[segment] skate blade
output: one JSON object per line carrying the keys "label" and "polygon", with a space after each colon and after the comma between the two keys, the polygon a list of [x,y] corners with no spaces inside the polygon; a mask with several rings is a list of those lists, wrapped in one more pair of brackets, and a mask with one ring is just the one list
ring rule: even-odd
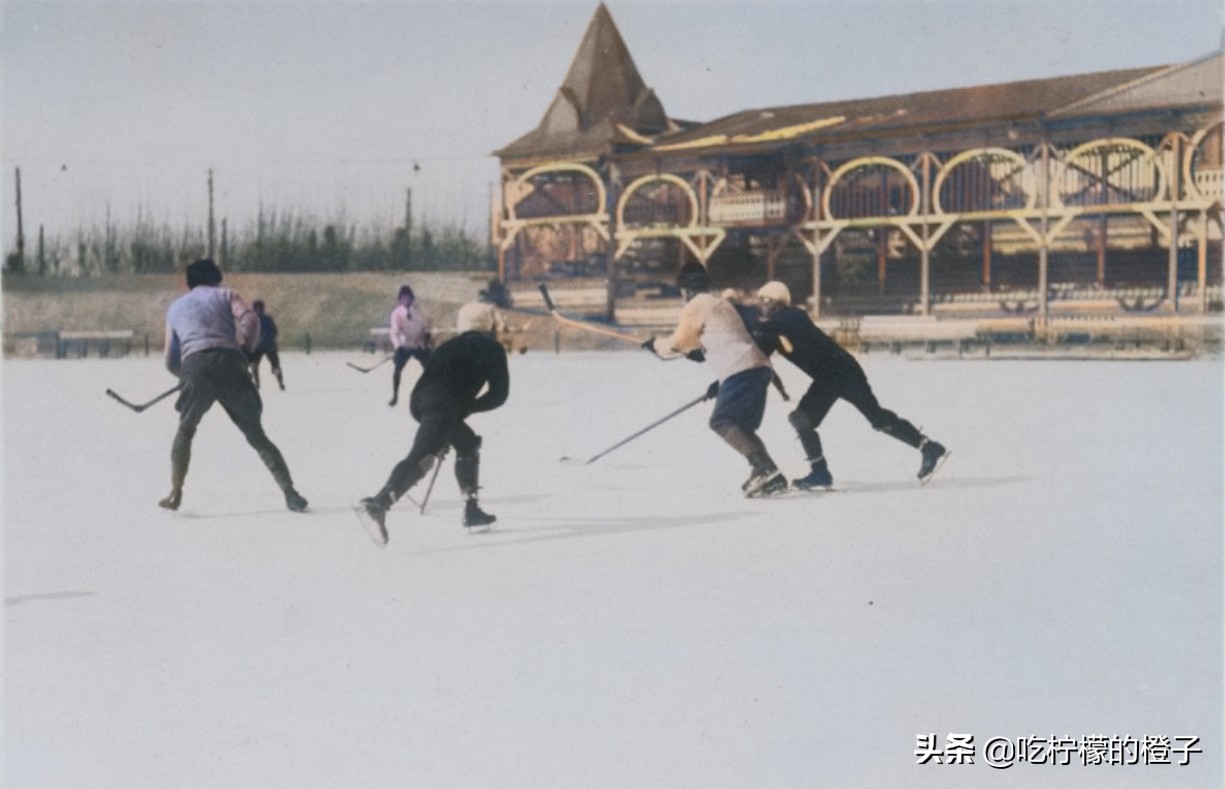
{"label": "skate blade", "polygon": [[819,494],[838,492],[839,488],[833,485],[827,486],[819,486],[803,487],[792,485],[783,493],[792,494],[821,495]]}
{"label": "skate blade", "polygon": [[926,486],[951,456],[951,450],[946,450],[944,454],[938,459],[936,464],[929,475],[920,479],[920,483],[922,486]]}
{"label": "skate blade", "polygon": [[385,526],[380,526],[366,511],[364,506],[358,504],[352,508],[359,521],[372,540],[380,547],[386,547],[388,541],[388,537]]}

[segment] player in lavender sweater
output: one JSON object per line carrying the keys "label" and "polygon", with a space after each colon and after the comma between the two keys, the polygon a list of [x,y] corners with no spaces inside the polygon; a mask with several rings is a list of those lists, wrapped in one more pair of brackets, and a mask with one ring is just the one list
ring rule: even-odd
{"label": "player in lavender sweater", "polygon": [[246,354],[259,340],[259,320],[237,292],[221,286],[222,273],[212,259],[201,259],[190,264],[186,270],[188,292],[174,301],[167,311],[165,361],[168,370],[179,377],[182,389],[175,405],[181,420],[172,445],[172,491],[158,504],[165,509],[177,510],[181,503],[183,486],[189,466],[193,438],[202,417],[218,401],[267,467],[284,494],[286,505],[291,511],[303,512],[309,504],[295,489],[287,466],[279,450],[265,433],[261,423],[262,402],[249,373]]}

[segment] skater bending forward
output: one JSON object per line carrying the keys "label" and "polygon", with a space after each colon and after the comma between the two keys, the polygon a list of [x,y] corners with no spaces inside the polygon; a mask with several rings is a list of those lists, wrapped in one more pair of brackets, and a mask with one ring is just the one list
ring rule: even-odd
{"label": "skater bending forward", "polygon": [[283,492],[286,505],[291,511],[303,512],[309,504],[295,489],[288,469],[280,451],[266,435],[261,423],[262,401],[250,374],[247,355],[259,341],[259,320],[236,291],[220,286],[223,275],[212,259],[201,259],[190,264],[186,270],[187,293],[175,300],[167,310],[165,358],[167,369],[179,376],[181,390],[175,406],[181,417],[172,447],[172,491],[158,504],[165,509],[177,510],[181,502],[183,487],[190,461],[192,442],[200,421],[214,403],[219,403],[262,460]]}
{"label": "skater bending forward", "polygon": [[456,326],[458,335],[439,345],[432,353],[410,395],[410,413],[419,424],[409,454],[394,467],[387,481],[376,495],[360,500],[358,511],[377,543],[384,545],[389,541],[384,519],[388,509],[427,474],[451,446],[455,449],[455,477],[466,501],[462,521],[465,527],[488,526],[496,520],[495,516],[481,510],[478,503],[479,455],[482,440],[465,421],[469,415],[499,408],[506,400],[510,389],[506,351],[493,336],[495,318],[493,308],[488,304],[470,303],[459,309]]}
{"label": "skater bending forward", "polygon": [[702,264],[690,263],[684,266],[678,276],[678,284],[686,300],[674,332],[669,338],[648,340],[644,346],[662,358],[672,358],[679,354],[707,361],[718,376],[707,394],[716,400],[708,426],[748,461],[752,473],[741,489],[747,497],[766,496],[784,491],[788,485],[756,432],[761,424],[773,371],[767,356],[757,345],[737,310],[729,301],[709,293],[709,276]]}
{"label": "skater bending forward", "polygon": [[925,484],[950,453],[939,443],[922,434],[913,424],[881,406],[873,393],[863,369],[856,359],[813,323],[807,313],[791,305],[791,295],[785,283],[772,280],[758,290],[761,320],[754,332],[761,344],[778,352],[813,380],[789,419],[797,434],[810,466],[810,474],[792,482],[797,488],[807,489],[832,486],[833,481],[817,430],[837,399],[848,401],[866,418],[873,428],[919,450],[922,458],[917,478]]}

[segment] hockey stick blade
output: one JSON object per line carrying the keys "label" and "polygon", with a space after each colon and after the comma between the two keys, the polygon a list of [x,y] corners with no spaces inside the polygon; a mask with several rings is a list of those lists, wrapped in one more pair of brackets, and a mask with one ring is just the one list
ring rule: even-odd
{"label": "hockey stick blade", "polygon": [[394,357],[389,355],[375,364],[369,367],[362,367],[349,362],[345,362],[348,366],[362,373],[369,373]]}
{"label": "hockey stick blade", "polygon": [[136,404],[127,400],[110,388],[106,388],[106,394],[121,404],[137,413],[142,412],[153,405],[176,393],[181,390],[181,385],[178,385],[145,403],[141,404]]}

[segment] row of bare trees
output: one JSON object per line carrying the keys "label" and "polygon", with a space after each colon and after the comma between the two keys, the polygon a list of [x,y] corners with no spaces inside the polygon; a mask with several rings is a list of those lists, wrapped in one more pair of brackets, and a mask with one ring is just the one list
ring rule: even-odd
{"label": "row of bare trees", "polygon": [[362,223],[340,214],[330,218],[261,206],[254,218],[232,228],[227,218],[214,223],[212,208],[212,177],[209,173],[210,210],[206,222],[173,226],[140,218],[125,224],[110,221],[80,227],[65,235],[48,235],[40,225],[35,239],[27,239],[22,217],[20,169],[16,171],[17,230],[14,248],[4,256],[5,274],[51,277],[93,277],[120,274],[168,273],[178,270],[184,262],[207,255],[219,259],[229,270],[259,272],[327,272],[405,270],[480,270],[495,267],[495,256],[488,243],[457,224],[434,221],[413,222],[411,190],[402,225],[388,220]]}

